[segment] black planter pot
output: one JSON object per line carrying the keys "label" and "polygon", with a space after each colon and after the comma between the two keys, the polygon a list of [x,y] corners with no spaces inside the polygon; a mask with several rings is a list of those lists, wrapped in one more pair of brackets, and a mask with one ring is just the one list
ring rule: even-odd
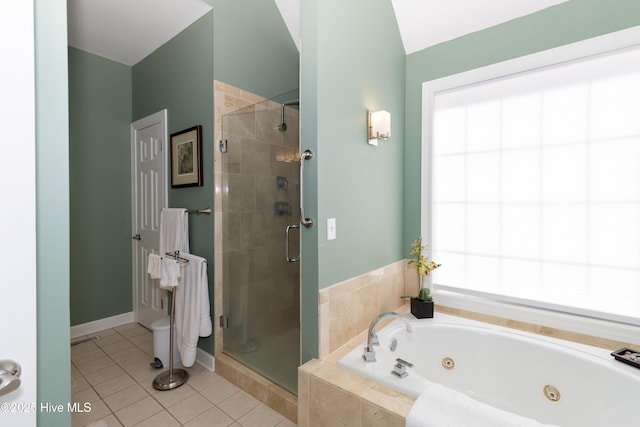
{"label": "black planter pot", "polygon": [[434,312],[434,304],[433,300],[427,301],[419,298],[413,297],[411,299],[411,313],[417,318],[433,318]]}

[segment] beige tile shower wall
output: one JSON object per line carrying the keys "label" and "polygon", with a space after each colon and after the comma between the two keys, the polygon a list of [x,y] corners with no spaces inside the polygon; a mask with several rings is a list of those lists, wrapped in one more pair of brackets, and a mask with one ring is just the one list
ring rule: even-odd
{"label": "beige tile shower wall", "polygon": [[[214,272],[214,314],[216,318],[223,312],[222,286],[223,272],[223,207],[222,203],[223,179],[222,155],[217,146],[214,152],[214,180],[215,184],[214,207],[214,261],[215,267]],[[217,144],[222,138],[222,119],[224,115],[263,101],[263,98],[222,82],[214,80],[214,140]],[[215,354],[222,352],[222,330],[215,320]]]}
{"label": "beige tile shower wall", "polygon": [[[297,397],[250,370],[223,353],[223,331],[216,319],[223,311],[223,280],[270,265],[269,258],[263,257],[265,262],[251,262],[252,268],[241,265],[248,262],[248,257],[241,255],[242,246],[248,244],[249,235],[240,233],[225,237],[224,223],[230,221],[242,221],[242,216],[228,214],[229,208],[243,208],[242,204],[259,206],[267,202],[258,195],[265,192],[259,186],[267,180],[253,177],[282,172],[283,168],[292,167],[296,169],[295,159],[299,158],[298,140],[299,116],[298,111],[287,109],[285,118],[289,129],[285,134],[275,130],[280,118],[280,105],[253,94],[219,81],[214,81],[214,115],[216,148],[214,152],[214,168],[215,180],[214,213],[215,217],[214,258],[215,265],[214,286],[215,303],[214,310],[216,371],[231,382],[295,422],[297,418]],[[224,158],[216,145],[223,137],[223,115],[246,110],[249,114],[241,114],[227,119],[236,121],[234,143],[240,144],[242,149],[254,154],[246,157],[242,162],[233,149]],[[227,200],[235,206],[223,206],[222,193],[231,185],[242,184],[243,175],[249,177],[256,187],[239,188],[246,197]],[[246,228],[252,239],[256,238],[263,241],[269,237],[265,234],[263,224],[258,224],[258,228]],[[291,292],[279,296],[278,301],[299,299],[299,294]],[[223,253],[231,251],[232,247],[238,249],[228,257],[228,264],[225,270]],[[272,311],[283,312],[279,307],[272,307]],[[292,204],[292,209],[298,210],[298,205]]]}
{"label": "beige tile shower wall", "polygon": [[399,297],[415,294],[417,289],[417,279],[405,281],[405,275],[410,279],[413,275],[407,274],[406,261],[402,260],[354,278],[341,282],[319,291],[319,355],[322,359],[336,350],[368,327],[371,322],[380,312],[393,311],[407,303]]}
{"label": "beige tile shower wall", "polygon": [[[281,104],[252,94],[222,82],[214,81],[215,140],[228,139],[228,150],[223,156],[217,148],[214,152],[214,170],[216,183],[215,206],[215,258],[216,266],[215,275],[216,315],[223,313],[223,302],[244,301],[243,295],[250,294],[255,297],[248,301],[267,301],[260,311],[248,310],[248,318],[234,316],[261,325],[263,316],[286,325],[299,318],[299,270],[292,265],[283,265],[284,249],[284,231],[287,225],[295,222],[299,204],[296,190],[299,153],[299,111],[292,108],[285,109],[286,133],[277,129],[281,119]],[[231,318],[246,307],[226,303],[224,306]],[[221,352],[222,333],[219,327],[216,331],[216,353]],[[283,189],[276,184],[278,175],[287,178],[289,186]],[[275,201],[290,208],[277,214]],[[292,239],[290,251],[294,255],[301,249]],[[223,282],[236,283],[234,290],[224,289]],[[221,194],[227,195],[224,201]],[[291,286],[280,286],[284,283]]]}

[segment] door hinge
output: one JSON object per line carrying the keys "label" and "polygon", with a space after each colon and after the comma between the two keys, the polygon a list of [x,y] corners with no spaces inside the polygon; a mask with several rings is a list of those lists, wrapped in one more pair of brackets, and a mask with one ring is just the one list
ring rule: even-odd
{"label": "door hinge", "polygon": [[226,153],[228,149],[228,140],[224,139],[226,140],[220,140],[219,143],[219,151],[222,153]]}
{"label": "door hinge", "polygon": [[219,318],[219,325],[220,327],[225,329],[228,328],[228,318],[224,315],[220,315]]}

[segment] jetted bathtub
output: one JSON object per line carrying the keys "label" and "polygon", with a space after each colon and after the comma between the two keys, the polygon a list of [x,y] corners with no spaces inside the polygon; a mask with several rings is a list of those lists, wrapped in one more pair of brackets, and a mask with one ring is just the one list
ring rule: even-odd
{"label": "jetted bathtub", "polygon": [[[380,345],[375,347],[376,361],[367,363],[362,358],[364,343],[339,360],[338,365],[392,388],[417,397],[429,381],[441,384],[497,408],[546,423],[567,427],[640,426],[640,370],[615,360],[611,355],[613,351],[546,337],[447,315],[436,312],[434,319],[415,319],[409,314],[403,316],[412,326],[412,333],[407,332],[404,321],[395,320],[377,333]],[[414,365],[406,368],[407,376],[402,378],[392,373],[397,357]]]}

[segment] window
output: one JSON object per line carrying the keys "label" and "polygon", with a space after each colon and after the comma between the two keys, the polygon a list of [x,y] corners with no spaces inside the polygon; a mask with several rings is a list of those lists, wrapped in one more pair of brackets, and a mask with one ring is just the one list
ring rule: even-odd
{"label": "window", "polygon": [[640,325],[640,46],[622,45],[591,51],[588,43],[583,42],[583,52],[574,52],[571,47],[525,59],[426,83],[423,93],[425,171],[423,187],[432,191],[423,195],[423,223],[431,221],[426,236],[430,236],[432,257],[444,266],[433,275],[434,288],[464,293],[512,303]]}

